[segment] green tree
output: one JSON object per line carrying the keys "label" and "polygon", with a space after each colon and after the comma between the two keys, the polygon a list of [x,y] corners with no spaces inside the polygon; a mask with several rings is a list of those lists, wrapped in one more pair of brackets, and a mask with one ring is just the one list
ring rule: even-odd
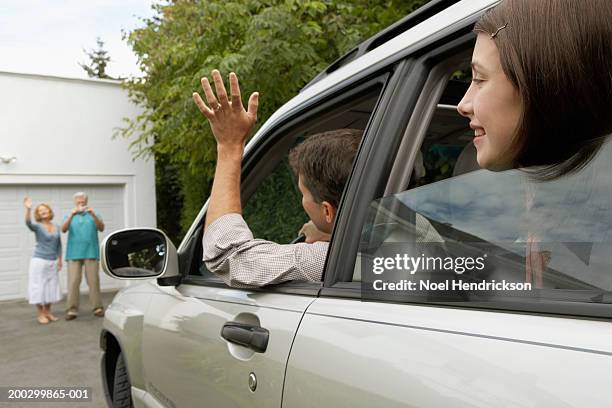
{"label": "green tree", "polygon": [[[171,0],[167,3],[154,5],[156,16],[144,20],[144,26],[126,34],[126,39],[137,55],[144,77],[126,80],[125,84],[132,99],[144,108],[141,116],[127,120],[127,125],[119,133],[131,138],[135,156],[154,154],[160,171],[178,171],[176,177],[158,177],[157,180],[180,180],[180,193],[173,191],[183,202],[180,214],[159,207],[158,225],[168,230],[172,222],[181,222],[181,233],[187,229],[209,193],[215,165],[216,148],[209,126],[193,103],[191,93],[200,90],[200,77],[209,76],[212,69],[217,68],[225,75],[234,70],[239,77],[243,96],[247,97],[254,91],[260,91],[259,126],[285,102],[297,94],[302,87],[328,65],[360,42],[427,2],[426,0],[271,0]],[[176,203],[175,197],[164,197],[157,204]],[[158,193],[168,191],[167,186],[158,185]],[[164,214],[173,214],[167,220]]]}
{"label": "green tree", "polygon": [[89,60],[87,63],[78,63],[87,73],[89,77],[92,77],[106,79],[114,79],[106,73],[107,64],[112,60],[105,49],[104,51],[104,42],[98,37],[96,41],[98,48],[89,50],[83,50]]}

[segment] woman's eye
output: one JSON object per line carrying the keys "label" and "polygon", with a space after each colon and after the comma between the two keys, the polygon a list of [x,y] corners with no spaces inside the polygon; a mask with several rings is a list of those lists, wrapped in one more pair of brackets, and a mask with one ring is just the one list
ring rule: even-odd
{"label": "woman's eye", "polygon": [[472,82],[477,85],[481,84],[481,83],[485,81],[482,79],[476,78],[472,78]]}

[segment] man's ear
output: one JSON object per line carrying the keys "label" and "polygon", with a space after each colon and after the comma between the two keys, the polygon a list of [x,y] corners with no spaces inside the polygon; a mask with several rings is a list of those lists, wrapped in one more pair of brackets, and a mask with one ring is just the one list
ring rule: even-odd
{"label": "man's ear", "polygon": [[323,206],[323,212],[325,219],[325,221],[329,224],[333,224],[337,211],[336,207],[334,206],[330,203],[326,201],[323,201],[321,205]]}

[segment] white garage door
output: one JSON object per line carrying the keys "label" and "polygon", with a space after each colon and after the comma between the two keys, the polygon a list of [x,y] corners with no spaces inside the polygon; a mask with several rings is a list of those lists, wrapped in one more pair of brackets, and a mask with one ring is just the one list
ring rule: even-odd
{"label": "white garage door", "polygon": [[[42,202],[50,203],[55,215],[54,222],[61,225],[64,215],[73,209],[72,196],[76,191],[85,191],[89,197],[89,205],[102,216],[105,224],[105,231],[99,235],[100,243],[108,233],[125,227],[124,205],[124,185],[89,186],[11,185],[0,185],[0,300],[25,298],[27,292],[28,278],[28,269],[35,242],[34,234],[25,225],[24,219],[25,211],[22,203],[24,195],[29,195],[33,201],[33,207]],[[124,283],[113,279],[100,272],[102,290],[106,289],[124,287]],[[66,266],[65,264],[60,276],[62,292],[66,294]],[[65,255],[66,234],[62,234],[63,256]],[[85,292],[87,287],[83,276],[81,288]]]}

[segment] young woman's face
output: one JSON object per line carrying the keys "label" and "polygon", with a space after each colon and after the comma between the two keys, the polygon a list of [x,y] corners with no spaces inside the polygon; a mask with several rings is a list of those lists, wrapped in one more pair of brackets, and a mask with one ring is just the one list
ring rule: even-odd
{"label": "young woman's face", "polygon": [[511,167],[516,155],[516,149],[513,142],[522,112],[522,102],[518,91],[507,78],[502,69],[498,50],[493,40],[486,34],[478,34],[472,60],[472,83],[457,108],[460,114],[470,119],[470,126],[474,131],[474,138],[473,142],[477,150],[477,160],[480,167],[492,170],[503,170]]}

